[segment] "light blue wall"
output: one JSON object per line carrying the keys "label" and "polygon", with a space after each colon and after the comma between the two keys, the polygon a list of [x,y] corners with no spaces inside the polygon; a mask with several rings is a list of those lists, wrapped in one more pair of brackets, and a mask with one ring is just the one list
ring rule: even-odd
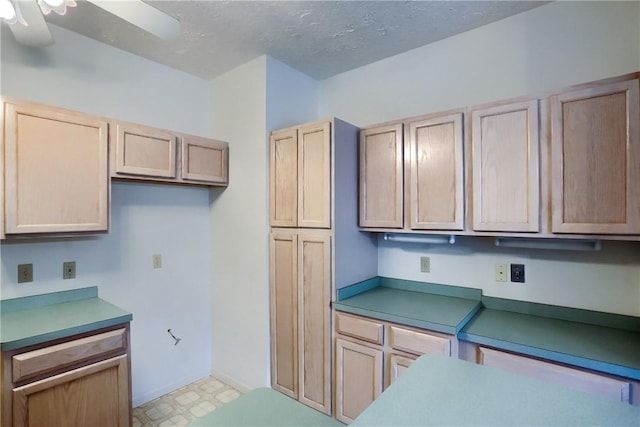
{"label": "light blue wall", "polygon": [[[212,271],[210,264],[211,240],[220,225],[210,223],[209,189],[149,184],[114,183],[112,187],[110,234],[101,236],[81,238],[0,243],[1,267],[1,298],[7,298],[97,285],[101,297],[133,313],[131,336],[133,396],[134,406],[209,374],[211,356],[211,296]],[[51,28],[56,43],[49,48],[31,49],[17,45],[3,25],[1,79],[2,93],[13,97],[209,137],[209,99],[207,95],[207,82],[53,26]],[[17,285],[16,266],[20,263],[34,263],[34,283]],[[62,262],[77,261],[77,278],[62,281]],[[163,269],[152,269],[152,254],[162,254]],[[183,340],[176,347],[167,332],[170,327]]]}
{"label": "light blue wall", "polygon": [[210,98],[213,105],[212,128],[222,137],[230,141],[230,186],[223,193],[213,191],[212,224],[223,224],[213,242],[212,264],[214,271],[213,304],[213,369],[216,374],[248,387],[270,385],[269,362],[268,216],[268,134],[270,130],[315,120],[317,108],[317,82],[272,58],[263,56],[239,67],[212,81],[210,85]]}

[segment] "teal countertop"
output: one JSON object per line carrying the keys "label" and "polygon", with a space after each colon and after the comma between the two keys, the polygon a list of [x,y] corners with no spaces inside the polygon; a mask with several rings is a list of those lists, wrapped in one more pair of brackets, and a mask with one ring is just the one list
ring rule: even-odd
{"label": "teal countertop", "polygon": [[268,388],[257,388],[220,407],[208,414],[191,422],[188,426],[244,426],[248,427],[263,426],[343,426],[343,424],[334,419],[300,403],[278,392]]}
{"label": "teal countertop", "polygon": [[435,331],[455,335],[478,310],[481,306],[479,290],[377,277],[338,291],[338,301],[334,302],[333,306],[336,310]]}
{"label": "teal countertop", "polygon": [[[474,316],[458,335],[460,339],[483,345],[489,346],[619,376],[640,380],[640,332],[636,330],[637,318],[565,308],[554,307],[531,303],[514,302],[486,297],[483,301],[485,307]],[[558,313],[547,313],[550,317],[541,316],[547,307]],[[595,322],[589,324],[589,316]],[[566,320],[572,318],[580,321]]]}
{"label": "teal countertop", "polygon": [[99,298],[97,287],[79,289],[0,301],[0,350],[7,351],[45,342],[127,322],[132,321],[132,314],[121,309]]}
{"label": "teal countertop", "polygon": [[638,427],[640,423],[640,407],[620,403],[509,372],[431,353],[421,357],[366,409],[353,421],[352,426],[559,426],[588,426],[601,425]]}

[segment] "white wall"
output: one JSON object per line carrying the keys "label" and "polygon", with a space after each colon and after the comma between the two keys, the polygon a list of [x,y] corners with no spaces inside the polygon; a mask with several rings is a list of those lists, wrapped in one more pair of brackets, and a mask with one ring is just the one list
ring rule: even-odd
{"label": "white wall", "polygon": [[[114,183],[112,187],[110,234],[102,236],[81,238],[1,243],[1,294],[2,299],[97,285],[101,297],[133,313],[131,338],[132,360],[133,404],[137,405],[209,374],[211,355],[211,294],[212,270],[210,266],[211,240],[220,224],[211,224],[209,213],[209,193],[208,189],[149,184]],[[45,49],[27,49],[16,44],[11,34],[3,26],[1,83],[3,95],[205,136],[209,135],[209,99],[207,93],[207,82],[50,25],[56,44]],[[17,285],[16,267],[20,263],[34,263],[34,283]],[[77,261],[77,278],[62,281],[62,261]],[[163,256],[163,268],[153,270],[151,256],[157,253]],[[170,327],[183,340],[175,347],[167,332]]]}
{"label": "white wall", "polygon": [[[519,15],[378,62],[320,82],[320,114],[336,116],[363,127],[376,123],[542,91],[640,70],[640,2],[555,2]],[[379,242],[379,275],[416,280],[482,288],[487,295],[640,316],[640,251],[637,243],[606,243],[601,252],[591,254],[524,250],[500,251],[482,239],[465,239],[453,248],[441,248]],[[526,266],[526,284],[499,284],[494,281],[494,264],[524,262]],[[432,273],[419,273],[419,255],[430,255]]]}
{"label": "white wall", "polygon": [[242,386],[252,388],[270,384],[269,359],[268,218],[268,131],[316,119],[317,93],[316,82],[274,59],[262,56],[211,81],[210,96],[213,104],[212,125],[220,137],[234,142],[230,145],[230,183],[228,189],[221,193],[214,190],[212,194],[212,226],[220,225],[217,237],[213,242],[212,264],[214,269],[213,308],[213,371],[218,375],[232,380]]}
{"label": "white wall", "polygon": [[443,40],[322,81],[320,91],[320,114],[336,116],[362,127],[381,122],[487,102],[604,78],[640,70],[640,2],[586,2],[558,1],[529,11]]}

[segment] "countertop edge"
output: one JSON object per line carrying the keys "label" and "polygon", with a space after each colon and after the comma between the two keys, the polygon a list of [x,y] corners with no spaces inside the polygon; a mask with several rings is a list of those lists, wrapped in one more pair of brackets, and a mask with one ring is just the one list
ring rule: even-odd
{"label": "countertop edge", "polygon": [[29,337],[7,342],[1,343],[0,350],[4,352],[39,344],[49,341],[60,339],[92,331],[130,322],[133,316],[129,313],[111,318],[88,323],[43,334]]}
{"label": "countertop edge", "polygon": [[628,367],[610,363],[591,359],[580,356],[572,355],[525,345],[473,334],[461,331],[457,335],[459,339],[473,343],[522,354],[526,356],[531,356],[540,358],[555,362],[562,363],[575,367],[583,368],[602,373],[619,376],[635,380],[640,380],[640,370]]}

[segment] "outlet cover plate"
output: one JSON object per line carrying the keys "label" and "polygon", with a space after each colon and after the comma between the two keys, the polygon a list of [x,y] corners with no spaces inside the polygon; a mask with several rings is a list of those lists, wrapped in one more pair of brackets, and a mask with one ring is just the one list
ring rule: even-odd
{"label": "outlet cover plate", "polygon": [[525,283],[525,265],[523,264],[512,264],[510,265],[511,273],[511,282]]}
{"label": "outlet cover plate", "polygon": [[505,264],[495,264],[495,281],[500,282],[507,282],[507,265]]}
{"label": "outlet cover plate", "polygon": [[17,278],[18,283],[27,283],[33,281],[33,264],[19,264],[17,267],[17,274],[18,272]]}
{"label": "outlet cover plate", "polygon": [[426,256],[421,256],[420,259],[420,271],[423,273],[429,273],[430,271],[430,257]]}
{"label": "outlet cover plate", "polygon": [[69,279],[74,279],[76,276],[76,263],[75,261],[71,261],[69,262],[63,262],[63,278],[64,280]]}

